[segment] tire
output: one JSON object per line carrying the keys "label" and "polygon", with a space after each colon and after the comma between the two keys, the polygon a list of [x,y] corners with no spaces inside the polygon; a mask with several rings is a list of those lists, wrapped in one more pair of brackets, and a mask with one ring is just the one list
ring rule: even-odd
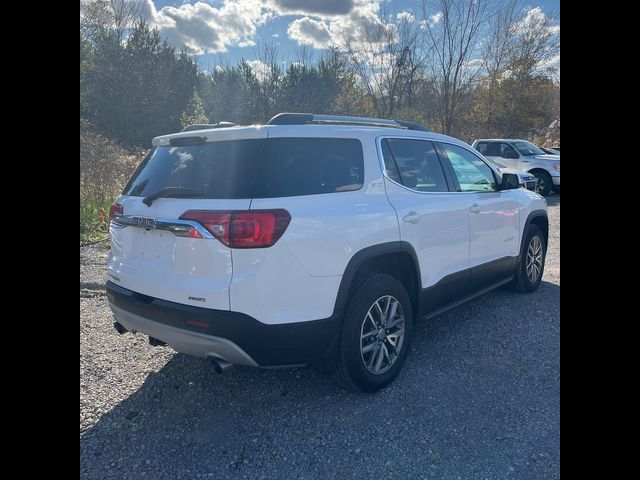
{"label": "tire", "polygon": [[553,188],[553,182],[550,174],[544,171],[536,171],[532,173],[536,177],[537,183],[536,190],[540,195],[544,196],[548,196],[551,192]]}
{"label": "tire", "polygon": [[[539,287],[544,271],[544,267],[546,255],[546,245],[542,231],[537,225],[530,224],[527,230],[515,277],[511,285],[513,290],[523,293],[530,293],[534,291]],[[529,263],[529,270],[527,265],[530,259],[532,253],[534,260],[533,264]],[[539,263],[536,259],[539,252]],[[533,273],[537,270],[537,275]]]}
{"label": "tire", "polygon": [[[370,393],[378,391],[393,381],[403,366],[409,347],[413,326],[413,314],[411,302],[403,285],[394,277],[384,274],[378,274],[360,283],[351,296],[343,319],[336,372],[338,379],[343,386],[349,390]],[[387,310],[387,317],[382,321],[383,317],[380,313]],[[400,349],[395,353],[394,344]],[[381,328],[385,324],[392,327]],[[396,315],[390,316],[394,309]],[[367,337],[361,340],[363,333]],[[403,335],[398,335],[401,330]]]}

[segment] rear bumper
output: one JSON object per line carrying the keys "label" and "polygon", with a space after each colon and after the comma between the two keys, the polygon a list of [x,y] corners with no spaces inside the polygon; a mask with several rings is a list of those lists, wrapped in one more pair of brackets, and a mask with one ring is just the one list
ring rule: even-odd
{"label": "rear bumper", "polygon": [[554,176],[553,178],[552,176],[553,185],[557,187],[561,186],[560,185],[560,176]]}
{"label": "rear bumper", "polygon": [[332,355],[337,345],[339,322],[337,317],[304,322],[270,325],[262,323],[250,316],[236,312],[195,307],[171,302],[140,294],[119,286],[109,281],[106,286],[108,300],[116,320],[129,330],[137,331],[166,342],[177,351],[200,357],[215,356],[232,363],[253,366],[278,366],[307,364],[320,361]]}

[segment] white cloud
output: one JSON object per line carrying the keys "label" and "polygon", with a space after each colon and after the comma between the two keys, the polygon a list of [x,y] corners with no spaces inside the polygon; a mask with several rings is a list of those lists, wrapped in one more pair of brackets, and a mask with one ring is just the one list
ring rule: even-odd
{"label": "white cloud", "polygon": [[359,48],[365,44],[370,45],[380,43],[390,34],[394,33],[396,29],[395,25],[386,23],[381,20],[379,14],[380,7],[379,0],[353,0],[351,8],[347,14],[339,15],[313,15],[317,18],[306,17],[295,20],[290,24],[288,31],[289,37],[301,45],[310,45],[316,48],[325,48],[330,45],[342,49],[346,49],[348,45]]}
{"label": "white cloud", "polygon": [[560,65],[560,53],[548,60],[542,62],[537,66],[544,70],[550,70],[556,73],[559,77]]}
{"label": "white cloud", "polygon": [[409,23],[413,23],[415,20],[415,16],[411,13],[407,11],[403,11],[396,15],[396,18],[399,22],[406,21]]}
{"label": "white cloud", "polygon": [[315,48],[326,48],[331,45],[332,40],[332,36],[326,24],[320,21],[314,20],[308,17],[303,17],[305,18],[295,20],[290,24],[287,30],[288,36],[299,44],[302,45],[309,45]]}
{"label": "white cloud", "polygon": [[476,58],[468,61],[463,64],[462,69],[463,70],[464,70],[466,74],[472,75],[476,74],[483,65],[484,63],[482,59],[480,58]]}
{"label": "white cloud", "polygon": [[233,45],[246,46],[253,45],[257,27],[265,23],[274,14],[264,7],[262,0],[223,0],[221,6],[215,7],[201,1],[183,4],[178,7],[166,6],[157,11],[152,0],[146,0],[151,25],[157,27],[161,35],[178,49],[186,49],[188,53],[197,54],[220,52],[226,52],[228,46]]}
{"label": "white cloud", "polygon": [[277,33],[276,33],[271,36],[274,38],[279,38],[279,34]]}
{"label": "white cloud", "polygon": [[444,16],[442,12],[438,12],[435,14],[430,16],[431,21],[433,25],[437,24],[442,20]]}
{"label": "white cloud", "polygon": [[[333,46],[343,49],[348,45],[359,47],[383,42],[385,38],[395,33],[397,27],[392,23],[387,23],[380,18],[380,4],[383,0],[218,0],[199,0],[194,3],[185,2],[178,6],[168,5],[157,10],[153,0],[128,0],[146,5],[150,26],[158,28],[162,37],[179,50],[185,49],[189,54],[221,53],[226,52],[230,46],[246,47],[255,45],[258,28],[277,16],[305,15],[289,23],[287,32],[290,38],[301,45],[308,45],[318,49]],[[413,23],[416,17],[409,12],[404,11],[397,15],[395,21]],[[278,38],[279,34],[274,34],[272,38]]]}
{"label": "white cloud", "polygon": [[[534,32],[538,29],[543,28],[548,19],[540,7],[535,7],[529,9],[522,20],[516,23],[513,27],[518,34],[522,34],[528,32]],[[553,35],[560,33],[560,25],[552,25],[547,27],[550,34]]]}
{"label": "white cloud", "polygon": [[266,78],[269,74],[270,70],[268,65],[262,61],[258,59],[254,60],[248,61],[247,62],[258,79],[262,80]]}

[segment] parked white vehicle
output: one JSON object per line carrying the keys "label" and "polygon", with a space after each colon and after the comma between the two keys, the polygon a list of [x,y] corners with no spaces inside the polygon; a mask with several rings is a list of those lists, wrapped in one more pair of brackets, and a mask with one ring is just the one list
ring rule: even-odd
{"label": "parked white vehicle", "polygon": [[525,171],[534,175],[538,182],[538,192],[543,195],[549,195],[553,190],[560,191],[560,155],[554,155],[546,154],[543,150],[531,143],[524,140],[510,139],[480,139],[474,141],[472,146],[487,158],[496,161],[509,167]]}
{"label": "parked white vehicle", "polygon": [[516,175],[501,174],[468,145],[452,137],[429,132],[416,123],[392,120],[280,113],[263,126],[212,127],[156,137],[151,150],[111,209],[107,294],[119,333],[136,332],[147,334],[152,345],[168,344],[178,351],[212,359],[218,372],[234,364],[267,367],[319,364],[335,370],[345,386],[370,393],[390,384],[403,366],[416,319],[437,314],[501,285],[509,284],[522,293],[537,290],[543,274],[548,232],[546,201],[538,194],[519,187]]}
{"label": "parked white vehicle", "polygon": [[486,160],[499,171],[503,175],[506,173],[518,176],[518,183],[521,188],[525,188],[532,191],[537,191],[537,180],[534,175],[524,171],[508,167],[494,160],[485,157],[485,161]]}

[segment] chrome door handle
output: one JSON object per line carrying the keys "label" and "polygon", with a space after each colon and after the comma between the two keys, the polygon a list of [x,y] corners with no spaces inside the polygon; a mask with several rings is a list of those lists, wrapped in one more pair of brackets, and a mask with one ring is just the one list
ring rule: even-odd
{"label": "chrome door handle", "polygon": [[481,209],[479,205],[480,204],[475,203],[467,209],[473,213],[480,213]]}
{"label": "chrome door handle", "polygon": [[420,216],[416,211],[410,211],[407,215],[403,216],[402,219],[405,223],[411,223],[415,224],[419,222]]}

